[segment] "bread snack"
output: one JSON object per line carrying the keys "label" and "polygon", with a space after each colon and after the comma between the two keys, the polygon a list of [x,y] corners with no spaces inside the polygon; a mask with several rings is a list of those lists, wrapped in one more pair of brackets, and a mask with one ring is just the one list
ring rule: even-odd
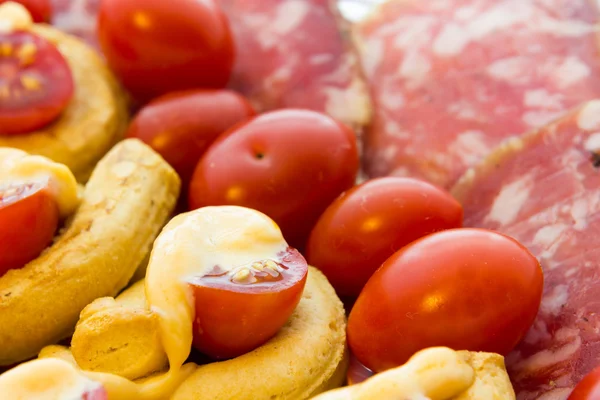
{"label": "bread snack", "polygon": [[33,24],[26,10],[15,3],[8,3],[0,6],[0,21],[13,21],[16,29],[36,35],[49,42],[56,47],[67,63],[72,75],[74,90],[73,96],[59,116],[50,123],[38,129],[20,134],[0,134],[0,147],[13,147],[21,149],[31,154],[39,154],[66,165],[72,170],[79,182],[86,182],[96,164],[115,143],[122,138],[128,121],[128,114],[125,95],[113,75],[95,50],[76,37],[71,36],[45,24]]}
{"label": "bread snack", "polygon": [[314,398],[314,400],[366,400],[399,399],[415,400],[425,398],[433,400],[515,400],[515,394],[505,369],[503,356],[493,353],[456,351],[443,347],[434,347],[417,352],[405,365],[381,373],[359,384],[327,392]]}
{"label": "bread snack", "polygon": [[[261,398],[284,399],[307,399],[316,394],[342,384],[347,366],[347,356],[345,340],[345,316],[342,304],[322,273],[311,266],[301,299],[287,322],[270,340],[253,350],[234,358],[197,367],[192,362],[180,367],[187,360],[192,344],[192,321],[196,311],[187,307],[189,296],[186,282],[190,282],[190,274],[197,270],[206,275],[214,265],[244,265],[247,258],[254,260],[286,245],[277,226],[262,213],[239,207],[208,207],[175,217],[165,228],[154,244],[146,279],[135,284],[115,299],[107,298],[98,299],[83,310],[72,340],[72,358],[64,348],[52,346],[43,350],[39,357],[55,357],[71,359],[87,372],[89,377],[103,383],[111,398],[161,399],[169,395],[173,399],[250,399]],[[216,307],[213,303],[201,307]]]}
{"label": "bread snack", "polygon": [[10,365],[36,355],[45,346],[59,341],[72,333],[81,310],[96,298],[115,295],[125,287],[151,247],[154,239],[173,211],[180,188],[179,178],[168,164],[151,149],[136,139],[120,142],[101,160],[85,188],[81,203],[51,247],[23,268],[8,271],[0,280],[0,365]]}

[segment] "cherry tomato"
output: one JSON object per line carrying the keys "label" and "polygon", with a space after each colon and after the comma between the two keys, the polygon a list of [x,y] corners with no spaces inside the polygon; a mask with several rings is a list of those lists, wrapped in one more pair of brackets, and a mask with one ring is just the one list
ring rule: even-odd
{"label": "cherry tomato", "polygon": [[29,12],[34,22],[39,23],[47,23],[51,20],[52,14],[52,5],[50,0],[0,0],[0,4],[6,3],[10,1],[18,3],[24,6]]}
{"label": "cherry tomato", "polygon": [[49,191],[47,182],[36,182],[18,185],[11,185],[0,187],[0,276],[4,275],[8,270],[22,267],[30,261],[36,258],[51,242],[58,226],[59,210],[53,195]]}
{"label": "cherry tomato", "polygon": [[491,231],[475,229],[453,229],[432,234],[416,241],[395,253],[370,278],[357,300],[349,316],[348,329],[349,344],[356,357],[369,368],[377,372],[402,365],[417,351],[434,346],[445,346],[458,350],[494,352],[505,355],[515,347],[530,327],[538,311],[542,296],[543,276],[539,262],[526,248],[512,238]]}
{"label": "cherry tomato", "polygon": [[593,370],[580,381],[568,398],[568,400],[600,400],[600,367],[597,367]]}
{"label": "cherry tomato", "polygon": [[255,115],[255,111],[249,102],[242,96],[233,91],[225,90],[191,90],[168,94],[153,101],[142,109],[135,118],[129,128],[127,136],[137,138],[145,142],[160,154],[178,172],[185,184],[189,183],[195,167],[202,155],[213,141],[221,134],[234,125]]}
{"label": "cherry tomato", "polygon": [[352,385],[361,383],[368,379],[374,375],[373,371],[364,366],[353,354],[350,354],[350,360],[348,369],[347,374],[347,381],[348,385]]}
{"label": "cherry tomato", "polygon": [[27,133],[43,127],[58,117],[68,104],[74,94],[74,83],[70,68],[65,59],[53,44],[38,36],[28,32],[15,32],[10,34],[0,33],[0,134],[10,134]]}
{"label": "cherry tomato", "polygon": [[441,230],[461,227],[463,214],[462,206],[445,191],[425,182],[414,179],[391,177],[371,180],[344,193],[331,204],[320,218],[312,232],[307,245],[307,257],[309,264],[321,269],[340,296],[357,296],[375,270],[398,249],[421,237]]}
{"label": "cherry tomato", "polygon": [[355,137],[350,129],[323,114],[305,110],[282,110],[263,114],[220,136],[206,152],[196,167],[190,186],[189,201],[191,208],[213,205],[238,205],[259,210],[275,220],[281,229],[287,242],[295,248],[302,248],[313,226],[322,212],[340,193],[353,186],[358,169],[359,161]]}
{"label": "cherry tomato", "polygon": [[248,352],[258,347],[274,336],[290,317],[301,298],[307,276],[308,267],[306,261],[297,250],[289,248],[274,260],[258,260],[250,265],[239,267],[229,271],[215,266],[215,272],[190,282],[194,293],[196,307],[194,323],[194,348],[216,359],[232,358]]}
{"label": "cherry tomato", "polygon": [[109,64],[119,77],[124,85],[140,100],[146,100],[171,91],[195,88],[222,88],[227,84],[232,70],[234,59],[234,44],[226,17],[213,0],[102,0],[99,8],[98,31],[99,42]]}

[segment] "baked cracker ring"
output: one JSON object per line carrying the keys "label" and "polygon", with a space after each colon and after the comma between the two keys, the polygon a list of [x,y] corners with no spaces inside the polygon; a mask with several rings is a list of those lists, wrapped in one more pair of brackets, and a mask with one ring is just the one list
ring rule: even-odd
{"label": "baked cracker ring", "polygon": [[119,86],[115,78],[98,54],[82,41],[45,24],[34,24],[31,28],[32,32],[55,44],[70,66],[73,74],[75,90],[73,99],[57,120],[40,130],[22,135],[0,135],[0,147],[12,147],[21,149],[31,154],[43,155],[70,168],[79,182],[86,182],[97,163],[124,134],[128,121],[128,114],[125,94]]}
{"label": "baked cracker ring", "polygon": [[114,296],[126,285],[151,247],[154,240],[174,209],[180,189],[180,180],[174,170],[156,153],[136,138],[118,143],[98,164],[84,192],[82,203],[54,244],[37,258],[21,269],[10,271],[0,278],[0,365],[9,365],[34,356],[45,346],[57,342],[71,334],[83,308],[95,299],[104,296]]}
{"label": "baked cracker ring", "polygon": [[[254,351],[230,360],[200,366],[175,392],[171,398],[175,400],[186,399],[307,399],[319,393],[339,386],[344,382],[348,361],[345,342],[346,338],[346,324],[343,306],[328,281],[320,271],[310,267],[302,299],[290,319],[274,338]],[[151,313],[141,306],[144,302],[143,285],[138,282],[115,300],[109,299],[98,299],[83,311],[72,341],[72,351],[81,368],[92,367],[97,371],[116,373],[138,377],[149,375],[158,369],[156,361],[163,360],[158,365],[165,365],[164,353],[160,347],[155,347],[157,324]],[[122,332],[127,332],[129,339],[123,336]]]}

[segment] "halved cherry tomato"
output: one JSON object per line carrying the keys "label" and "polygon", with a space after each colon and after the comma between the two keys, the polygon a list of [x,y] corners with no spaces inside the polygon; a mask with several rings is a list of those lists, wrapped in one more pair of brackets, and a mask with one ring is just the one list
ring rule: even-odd
{"label": "halved cherry tomato", "polygon": [[24,6],[29,12],[34,22],[39,23],[46,23],[50,21],[52,16],[52,5],[50,0],[0,0],[0,4],[5,3],[10,1],[18,3]]}
{"label": "halved cherry tomato", "polygon": [[477,229],[453,229],[432,234],[408,245],[394,254],[373,275],[367,283],[350,313],[348,325],[348,342],[356,357],[369,368],[377,372],[402,365],[417,351],[434,346],[446,346],[456,350],[487,351],[505,355],[517,345],[532,324],[540,306],[543,283],[543,274],[538,260],[523,246],[515,240],[495,232]]}
{"label": "halved cherry tomato", "polygon": [[276,334],[289,318],[300,300],[306,282],[308,267],[306,261],[297,250],[289,248],[273,260],[258,260],[250,265],[228,270],[218,267],[209,275],[189,282],[193,289],[196,304],[194,324],[194,348],[216,359],[232,358],[251,351],[264,343]]}
{"label": "halved cherry tomato", "polygon": [[178,172],[186,186],[191,178],[195,167],[203,154],[212,142],[221,134],[234,125],[255,115],[255,111],[249,102],[241,95],[235,92],[227,90],[192,90],[180,92],[171,93],[156,99],[140,110],[130,126],[127,135],[144,141],[160,154]]}
{"label": "halved cherry tomato", "polygon": [[195,88],[222,88],[227,84],[232,70],[234,58],[234,45],[227,19],[214,0],[102,0],[100,4],[98,24],[99,42],[109,64],[119,77],[124,85],[140,100],[147,100],[171,91]]}
{"label": "halved cherry tomato", "polygon": [[363,364],[352,354],[350,354],[350,360],[348,369],[347,374],[347,381],[348,385],[352,385],[361,383],[374,375],[374,372],[369,369]]}
{"label": "halved cherry tomato", "polygon": [[74,94],[74,83],[70,68],[65,59],[53,44],[38,36],[28,32],[15,32],[8,34],[0,34],[0,134],[10,134],[27,133],[43,127],[57,118],[68,104]]}
{"label": "halved cherry tomato", "polygon": [[347,127],[324,114],[306,110],[282,110],[263,114],[231,130],[218,138],[203,156],[195,170],[190,186],[189,203],[191,208],[213,205],[237,205],[255,209],[267,214],[279,225],[288,243],[295,248],[302,248],[312,228],[323,211],[341,193],[354,185],[359,163],[355,134]]}
{"label": "halved cherry tomato", "polygon": [[4,186],[0,188],[0,276],[4,275],[8,270],[20,268],[38,256],[51,242],[58,226],[59,212],[54,196],[49,191],[47,182],[35,182],[25,184]]}
{"label": "halved cherry tomato", "polygon": [[568,400],[600,400],[600,367],[597,367],[593,370],[580,381],[575,388],[568,398]]}
{"label": "halved cherry tomato", "polygon": [[381,264],[397,250],[415,240],[426,235],[442,230],[462,227],[463,208],[449,193],[426,182],[408,178],[389,177],[371,180],[349,190],[336,199],[327,209],[320,218],[312,232],[307,245],[307,259],[309,264],[321,269],[340,296],[357,296],[370,277]]}
{"label": "halved cherry tomato", "polygon": [[28,32],[16,32],[9,34],[0,34],[0,134],[9,134],[26,133],[42,127],[53,121],[64,109],[72,98],[74,91],[73,79],[69,65],[54,45],[40,37]]}

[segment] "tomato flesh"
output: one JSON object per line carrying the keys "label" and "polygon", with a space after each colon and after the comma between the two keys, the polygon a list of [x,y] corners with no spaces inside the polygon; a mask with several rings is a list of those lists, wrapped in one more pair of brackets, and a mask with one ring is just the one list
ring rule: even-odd
{"label": "tomato flesh", "polygon": [[370,277],[381,264],[397,250],[419,238],[438,231],[462,227],[463,208],[449,193],[426,182],[408,178],[389,177],[370,180],[349,190],[336,199],[322,215],[312,231],[307,247],[307,259],[309,264],[321,269],[340,296],[357,296]]}
{"label": "tomato flesh", "polygon": [[597,367],[593,370],[580,381],[568,398],[568,400],[600,400],[600,367]]}
{"label": "tomato flesh", "polygon": [[453,229],[432,234],[414,242],[395,253],[370,278],[357,300],[349,316],[348,329],[348,342],[356,357],[369,368],[377,372],[402,365],[417,351],[434,346],[446,346],[456,350],[485,351],[505,355],[515,347],[530,327],[539,309],[542,295],[543,275],[539,262],[526,248],[513,239],[495,232],[477,229]]}
{"label": "tomato flesh", "polygon": [[0,186],[0,276],[4,275],[8,270],[21,268],[34,259],[51,243],[57,228],[59,219],[59,210],[53,195],[49,191],[47,182],[36,182],[24,184]]}
{"label": "tomato flesh", "polygon": [[64,58],[54,45],[43,38],[28,32],[15,32],[10,34],[0,33],[0,134],[23,134],[42,128],[57,118],[67,106],[74,93],[74,84],[72,74],[69,66]]}
{"label": "tomato flesh", "polygon": [[193,345],[199,351],[215,359],[228,359],[244,354],[258,347],[275,335],[288,320],[301,298],[307,277],[308,267],[306,261],[297,250],[288,247],[288,250],[277,255],[277,259],[258,260],[250,265],[228,270],[218,266],[208,275],[190,280],[195,300],[194,338]]}
{"label": "tomato flesh", "polygon": [[46,23],[50,22],[52,15],[52,5],[50,0],[0,0],[0,4],[6,3],[12,1],[22,5],[27,9],[35,23]]}
{"label": "tomato flesh", "polygon": [[185,186],[189,183],[195,167],[203,154],[217,137],[236,124],[253,116],[255,112],[251,104],[242,96],[235,92],[227,90],[192,90],[167,94],[151,102],[139,111],[128,130],[127,137],[137,138],[145,142],[160,154],[178,172]]}
{"label": "tomato flesh", "polygon": [[101,47],[111,68],[119,77],[124,86],[141,102],[172,91],[196,88],[222,88],[227,84],[233,67],[234,55],[234,44],[227,19],[214,0],[101,0],[98,21],[98,36]]}
{"label": "tomato flesh", "polygon": [[219,137],[208,149],[196,167],[189,189],[189,204],[192,209],[214,205],[237,205],[255,209],[264,213],[274,220],[281,229],[287,242],[293,247],[302,250],[312,228],[321,214],[338,195],[353,186],[359,165],[359,160],[355,136],[352,130],[326,115],[312,111],[291,109],[265,113],[237,126]]}

